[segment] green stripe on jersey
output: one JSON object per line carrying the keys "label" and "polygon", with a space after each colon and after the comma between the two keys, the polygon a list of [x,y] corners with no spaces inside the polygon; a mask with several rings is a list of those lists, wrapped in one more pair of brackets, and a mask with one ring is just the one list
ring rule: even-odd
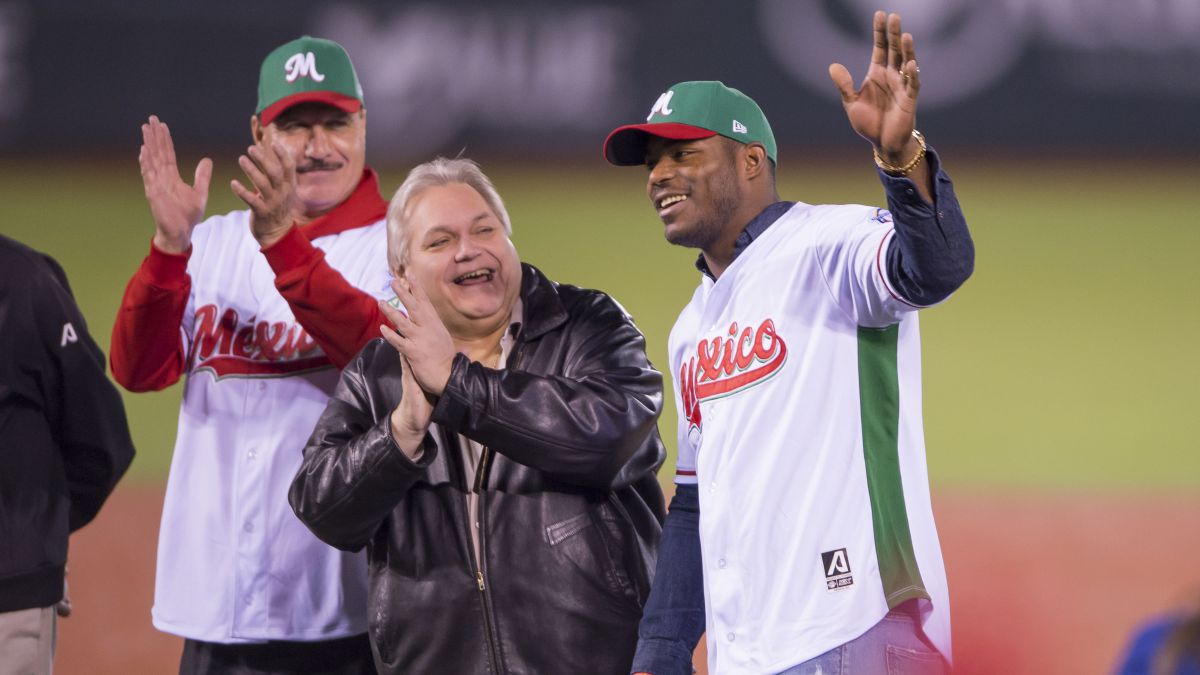
{"label": "green stripe on jersey", "polygon": [[893,325],[883,329],[858,328],[858,354],[861,419],[866,470],[878,562],[884,590],[889,607],[894,608],[908,599],[930,597],[924,587],[915,557],[905,503],[898,455],[899,387],[897,368],[898,339],[899,325]]}

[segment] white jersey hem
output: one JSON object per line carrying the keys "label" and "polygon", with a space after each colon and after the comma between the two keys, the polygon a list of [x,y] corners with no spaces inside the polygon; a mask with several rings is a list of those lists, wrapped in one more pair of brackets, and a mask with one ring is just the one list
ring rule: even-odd
{"label": "white jersey hem", "polygon": [[230,631],[203,629],[174,622],[163,619],[152,611],[152,624],[157,630],[191,640],[221,644],[259,644],[272,641],[317,642],[353,637],[367,633],[368,628],[364,619],[361,626],[350,624],[343,624],[327,629],[302,631],[288,634],[269,632],[235,635]]}

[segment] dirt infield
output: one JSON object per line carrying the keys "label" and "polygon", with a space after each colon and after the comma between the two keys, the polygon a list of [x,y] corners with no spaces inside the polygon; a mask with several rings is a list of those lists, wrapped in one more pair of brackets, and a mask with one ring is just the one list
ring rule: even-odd
{"label": "dirt infield", "polygon": [[[1109,673],[1133,627],[1143,619],[1200,595],[1200,495],[1161,497],[1138,495],[1089,495],[1059,496],[941,491],[933,496],[950,581],[957,673],[963,675],[1002,673]],[[61,622],[56,672],[62,675],[147,675],[176,672],[181,640],[155,631],[150,623],[156,539],[162,499],[161,487],[132,485],[122,485],[95,523],[76,535],[71,542],[70,583],[76,614]]]}

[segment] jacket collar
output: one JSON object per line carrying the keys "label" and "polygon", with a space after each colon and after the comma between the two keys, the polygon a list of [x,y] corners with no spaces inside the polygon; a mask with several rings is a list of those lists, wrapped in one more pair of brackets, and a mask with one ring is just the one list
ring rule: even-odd
{"label": "jacket collar", "polygon": [[568,318],[568,314],[559,297],[556,284],[548,279],[535,267],[526,263],[522,263],[522,279],[521,300],[523,307],[523,321],[520,331],[520,337],[522,341],[538,337],[564,324]]}

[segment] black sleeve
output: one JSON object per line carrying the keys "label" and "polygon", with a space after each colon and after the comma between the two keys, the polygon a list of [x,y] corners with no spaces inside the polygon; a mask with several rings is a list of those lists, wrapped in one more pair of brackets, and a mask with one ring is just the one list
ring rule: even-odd
{"label": "black sleeve", "polygon": [[105,375],[105,356],[92,338],[70,290],[66,276],[56,262],[46,256],[47,270],[30,281],[34,302],[32,308],[44,356],[51,367],[42,374],[43,391],[55,393],[45,398],[47,417],[55,434],[64,465],[70,499],[69,529],[75,531],[91,521],[131,463],[135,453],[121,396]]}
{"label": "black sleeve", "polygon": [[926,156],[934,186],[934,204],[930,204],[923,199],[911,180],[879,172],[886,194],[896,233],[887,249],[887,274],[892,286],[910,303],[921,306],[934,305],[943,300],[960,287],[972,274],[974,266],[974,246],[950,179],[940,164],[939,156],[930,147]]}
{"label": "black sleeve", "polygon": [[699,520],[698,488],[694,485],[677,485],[663,528],[654,581],[639,626],[639,637],[631,672],[647,672],[653,675],[690,675],[692,671],[692,654],[705,629],[703,570],[698,524]]}
{"label": "black sleeve", "polygon": [[391,402],[370,362],[376,358],[386,358],[395,363],[395,380],[399,380],[398,359],[391,347],[379,340],[369,344],[342,372],[340,382],[303,451],[303,463],[289,490],[289,502],[297,517],[321,540],[342,550],[355,551],[363,547],[436,456],[438,448],[430,435],[426,435],[422,454],[416,462],[409,459],[395,442],[390,429],[390,413],[399,399]]}
{"label": "black sleeve", "polygon": [[608,490],[624,487],[619,482],[639,478],[639,472],[625,470],[638,462],[662,461],[660,457],[643,457],[638,453],[655,429],[662,402],[662,375],[652,368],[646,356],[644,336],[612,298],[596,293],[587,306],[576,310],[562,331],[570,353],[561,373],[542,375],[519,369],[493,370],[457,354],[447,386],[433,412],[433,422],[478,441],[514,460],[572,484]]}

